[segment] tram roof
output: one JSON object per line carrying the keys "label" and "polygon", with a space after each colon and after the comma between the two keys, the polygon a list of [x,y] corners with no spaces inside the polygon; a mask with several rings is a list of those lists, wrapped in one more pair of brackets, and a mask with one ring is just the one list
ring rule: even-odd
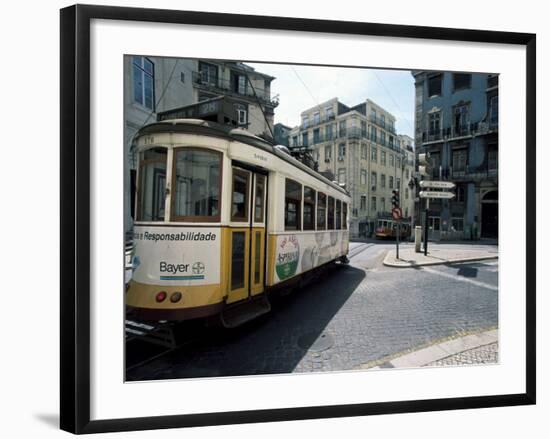
{"label": "tram roof", "polygon": [[245,130],[226,125],[199,119],[170,119],[152,123],[141,128],[136,135],[137,138],[142,135],[163,132],[173,132],[202,135],[217,137],[229,140],[238,141],[263,150],[276,156],[343,193],[349,195],[347,191],[343,188],[307,166],[276,146],[261,138],[252,134]]}

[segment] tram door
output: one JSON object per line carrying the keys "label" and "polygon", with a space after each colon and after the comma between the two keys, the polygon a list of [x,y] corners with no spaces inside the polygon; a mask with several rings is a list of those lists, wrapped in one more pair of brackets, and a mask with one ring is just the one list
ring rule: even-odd
{"label": "tram door", "polygon": [[229,290],[227,304],[249,298],[264,292],[265,278],[266,203],[267,183],[267,175],[233,166],[232,171],[232,193],[231,222],[229,242]]}

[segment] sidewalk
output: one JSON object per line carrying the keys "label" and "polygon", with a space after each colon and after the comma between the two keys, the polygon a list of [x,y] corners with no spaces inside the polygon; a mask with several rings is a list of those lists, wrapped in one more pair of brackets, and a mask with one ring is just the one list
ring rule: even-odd
{"label": "sidewalk", "polygon": [[396,258],[396,250],[393,249],[388,252],[383,262],[387,266],[403,268],[430,265],[448,264],[449,263],[474,261],[498,258],[498,249],[493,248],[481,249],[447,248],[438,248],[434,245],[432,248],[428,247],[428,253],[425,257],[423,252],[416,253],[414,247],[400,248],[399,255],[399,259]]}
{"label": "sidewalk", "polygon": [[432,345],[397,357],[373,367],[366,367],[370,370],[377,370],[391,368],[408,368],[442,366],[451,366],[475,364],[489,364],[498,362],[498,329],[495,329],[476,334],[473,334]]}

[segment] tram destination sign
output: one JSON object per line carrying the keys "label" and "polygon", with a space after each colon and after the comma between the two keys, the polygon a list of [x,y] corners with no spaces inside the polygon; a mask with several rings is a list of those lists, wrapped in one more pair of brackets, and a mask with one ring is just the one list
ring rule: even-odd
{"label": "tram destination sign", "polygon": [[419,196],[420,198],[449,199],[454,198],[455,194],[451,192],[439,191],[420,191]]}
{"label": "tram destination sign", "polygon": [[447,189],[451,189],[455,187],[455,183],[447,181],[433,181],[423,180],[419,183],[421,188],[426,188]]}

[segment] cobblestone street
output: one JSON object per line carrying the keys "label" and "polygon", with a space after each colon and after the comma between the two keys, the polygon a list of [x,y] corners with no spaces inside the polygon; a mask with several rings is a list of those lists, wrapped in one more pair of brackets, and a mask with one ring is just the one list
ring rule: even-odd
{"label": "cobblestone street", "polygon": [[452,355],[446,358],[426,364],[426,366],[456,366],[468,364],[483,364],[498,363],[498,342],[483,346],[482,346]]}
{"label": "cobblestone street", "polygon": [[[496,260],[419,268],[396,268],[383,266],[381,262],[392,244],[354,244],[351,249],[351,265],[334,267],[303,290],[274,300],[272,313],[234,330],[217,330],[199,343],[184,347],[129,371],[127,380],[138,380],[331,371],[358,369],[367,364],[430,344],[434,340],[456,337],[498,326],[498,264]],[[495,362],[499,347],[495,346],[464,353],[465,362]],[[443,359],[441,364],[452,364],[461,358]]]}

